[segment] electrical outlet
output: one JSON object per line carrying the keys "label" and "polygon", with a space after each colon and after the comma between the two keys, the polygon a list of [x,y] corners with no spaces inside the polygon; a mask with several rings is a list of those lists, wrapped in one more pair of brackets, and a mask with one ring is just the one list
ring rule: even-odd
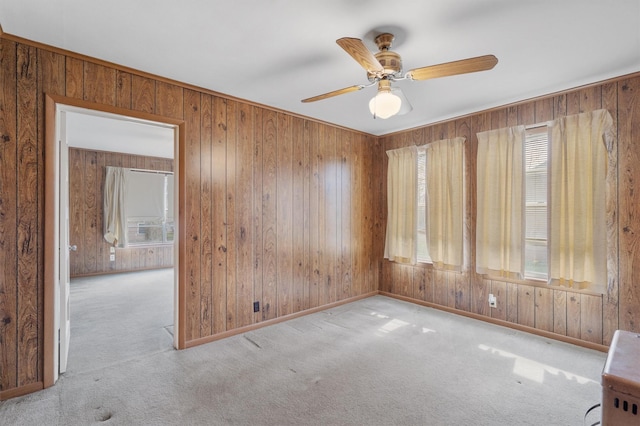
{"label": "electrical outlet", "polygon": [[259,301],[255,301],[253,304],[253,312],[255,313],[260,311],[260,303]]}
{"label": "electrical outlet", "polygon": [[115,254],[115,247],[111,246],[110,249],[110,253]]}
{"label": "electrical outlet", "polygon": [[110,257],[109,256],[111,262],[115,261],[115,254],[111,254]]}
{"label": "electrical outlet", "polygon": [[497,298],[493,294],[489,294],[488,303],[489,301],[489,306],[492,308],[496,308],[497,306]]}

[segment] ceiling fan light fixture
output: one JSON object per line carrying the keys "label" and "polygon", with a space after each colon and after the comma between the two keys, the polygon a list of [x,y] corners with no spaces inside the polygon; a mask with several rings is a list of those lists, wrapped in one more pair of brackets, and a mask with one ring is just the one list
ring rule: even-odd
{"label": "ceiling fan light fixture", "polygon": [[379,118],[386,119],[396,114],[400,111],[402,104],[401,98],[389,91],[380,91],[369,101],[369,109],[374,118]]}

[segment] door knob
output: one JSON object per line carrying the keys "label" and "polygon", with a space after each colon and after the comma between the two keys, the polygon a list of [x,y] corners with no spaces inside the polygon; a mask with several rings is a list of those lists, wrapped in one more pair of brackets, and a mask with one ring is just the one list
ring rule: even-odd
{"label": "door knob", "polygon": [[77,245],[73,245],[69,246],[69,250],[71,251],[75,251],[73,252],[77,251]]}

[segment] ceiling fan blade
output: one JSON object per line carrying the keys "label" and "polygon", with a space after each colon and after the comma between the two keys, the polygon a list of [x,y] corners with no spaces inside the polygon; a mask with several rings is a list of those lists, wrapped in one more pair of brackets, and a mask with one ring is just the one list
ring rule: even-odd
{"label": "ceiling fan blade", "polygon": [[350,55],[367,71],[371,73],[380,73],[384,72],[384,68],[376,58],[372,52],[368,50],[364,44],[360,39],[345,37],[337,40],[336,43],[346,51]]}
{"label": "ceiling fan blade", "polygon": [[414,80],[423,80],[474,72],[488,70],[492,69],[497,63],[498,59],[493,55],[486,55],[436,65],[413,69],[408,72],[407,76]]}
{"label": "ceiling fan blade", "polygon": [[313,102],[325,99],[343,94],[352,92],[360,90],[366,86],[363,85],[356,85],[337,90],[316,96],[302,100],[303,103]]}

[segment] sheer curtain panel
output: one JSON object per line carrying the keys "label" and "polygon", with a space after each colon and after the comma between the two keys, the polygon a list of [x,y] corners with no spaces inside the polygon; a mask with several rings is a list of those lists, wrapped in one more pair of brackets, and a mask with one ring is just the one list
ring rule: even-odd
{"label": "sheer curtain panel", "polygon": [[607,281],[606,188],[607,147],[611,144],[612,118],[607,110],[598,110],[593,112],[564,117],[553,121],[551,129],[551,176],[552,180],[550,204],[550,277],[553,283],[605,293]]}
{"label": "sheer curtain panel", "polygon": [[388,208],[384,258],[401,263],[417,264],[417,147],[413,146],[388,151],[387,198]]}
{"label": "sheer curtain panel", "polygon": [[523,267],[523,192],[523,146],[525,134],[524,125],[478,133],[477,176],[477,217],[476,240],[476,267],[477,273],[516,278],[520,278]]}
{"label": "sheer curtain panel", "polygon": [[463,263],[463,228],[464,206],[464,137],[450,139],[442,140],[425,145],[426,155],[426,223],[427,245],[430,257],[435,267],[445,269],[460,270]]}
{"label": "sheer curtain panel", "polygon": [[124,168],[116,167],[106,166],[106,171],[104,187],[104,196],[103,200],[104,212],[104,239],[115,247],[126,247],[126,215],[125,210],[126,188],[126,172]]}

